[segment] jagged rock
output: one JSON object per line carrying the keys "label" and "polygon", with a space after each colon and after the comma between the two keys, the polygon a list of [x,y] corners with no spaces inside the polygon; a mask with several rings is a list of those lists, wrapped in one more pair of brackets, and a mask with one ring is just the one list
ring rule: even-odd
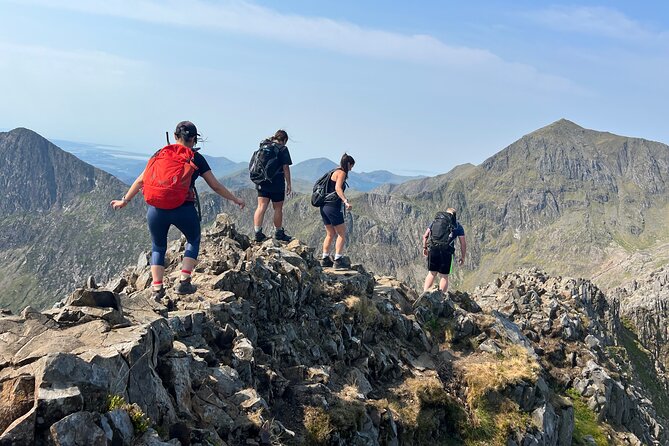
{"label": "jagged rock", "polygon": [[121,311],[121,303],[118,295],[110,291],[103,290],[85,289],[79,288],[65,301],[65,306],[76,306],[99,307],[110,308]]}
{"label": "jagged rock", "polygon": [[50,426],[51,440],[55,446],[78,446],[82,445],[99,446],[107,446],[107,439],[105,433],[99,425],[101,416],[97,413],[87,412],[79,412],[69,415]]}
{"label": "jagged rock", "polygon": [[[313,250],[298,241],[284,244],[271,241],[253,246],[222,217],[203,239],[201,260],[193,278],[199,289],[191,296],[175,296],[168,290],[164,306],[153,301],[142,283],[149,270],[144,254],[137,268],[128,268],[119,280],[110,282],[119,294],[101,289],[78,291],[76,303],[86,303],[98,296],[114,296],[127,319],[121,324],[103,317],[112,307],[75,306],[73,299],[61,308],[0,318],[0,445],[12,438],[43,446],[53,434],[60,437],[74,419],[87,419],[86,430],[77,424],[75,434],[123,445],[207,444],[266,444],[276,441],[299,442],[305,439],[304,415],[308,408],[323,408],[330,421],[328,444],[401,445],[468,435],[464,430],[454,434],[451,414],[471,416],[470,407],[462,403],[467,395],[458,364],[501,360],[513,352],[537,371],[498,386],[492,393],[535,421],[510,433],[508,444],[569,445],[575,416],[569,400],[560,396],[566,387],[575,387],[592,407],[622,435],[651,444],[666,440],[665,428],[636,387],[615,366],[609,352],[615,351],[618,339],[617,307],[589,283],[573,279],[553,278],[537,270],[509,274],[474,294],[417,293],[391,277],[375,277],[362,267],[341,271],[323,270],[313,256]],[[141,438],[134,438],[127,412],[122,409],[108,412],[107,399],[114,394],[148,415],[151,427]],[[430,422],[417,428],[394,414],[396,405],[417,402],[422,398],[431,399],[422,410],[410,406],[405,413],[424,410]],[[184,243],[182,239],[170,244],[166,280],[173,280],[178,274],[179,257]],[[421,389],[419,383],[437,381],[436,388]]]}
{"label": "jagged rock", "polygon": [[150,428],[135,442],[135,446],[182,446],[182,444],[179,440],[175,439],[165,442],[161,439],[159,435],[155,430]]}
{"label": "jagged rock", "polygon": [[127,446],[131,445],[134,437],[134,428],[131,420],[128,414],[125,410],[117,409],[106,413],[101,419],[101,423],[105,432],[107,439],[112,445]]}
{"label": "jagged rock", "polygon": [[60,387],[60,383],[56,383],[56,387],[39,388],[38,391],[36,404],[38,420],[38,424],[43,424],[48,426],[70,414],[84,410],[84,398],[78,386]]}

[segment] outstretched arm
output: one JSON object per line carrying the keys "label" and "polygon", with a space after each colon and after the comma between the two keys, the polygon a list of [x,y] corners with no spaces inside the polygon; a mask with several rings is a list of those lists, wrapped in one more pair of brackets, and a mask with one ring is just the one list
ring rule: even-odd
{"label": "outstretched arm", "polygon": [[245,202],[238,198],[217,180],[213,174],[211,170],[210,170],[201,175],[202,177],[212,190],[221,196],[233,202],[238,205],[243,209],[245,206]]}
{"label": "outstretched arm", "polygon": [[110,204],[114,210],[120,209],[126,206],[139,191],[143,185],[143,178],[144,172],[142,172],[133,183],[126,194],[123,196],[121,200],[112,200]]}

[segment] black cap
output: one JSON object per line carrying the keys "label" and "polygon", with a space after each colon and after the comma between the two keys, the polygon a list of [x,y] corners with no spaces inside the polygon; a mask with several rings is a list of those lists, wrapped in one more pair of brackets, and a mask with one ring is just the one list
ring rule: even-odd
{"label": "black cap", "polygon": [[195,125],[189,121],[182,121],[177,124],[175,131],[175,135],[184,139],[190,139],[194,137],[200,136]]}

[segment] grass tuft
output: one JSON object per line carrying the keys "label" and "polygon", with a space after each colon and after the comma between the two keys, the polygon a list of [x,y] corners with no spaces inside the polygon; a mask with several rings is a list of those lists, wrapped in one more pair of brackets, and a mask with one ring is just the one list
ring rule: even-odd
{"label": "grass tuft", "polygon": [[526,350],[519,346],[510,346],[499,358],[488,354],[483,357],[479,357],[474,361],[470,361],[464,368],[464,377],[469,389],[467,397],[470,407],[476,407],[476,403],[489,393],[495,391],[499,392],[511,385],[517,384],[523,381],[533,383],[537,381],[540,366],[536,360],[530,356]]}
{"label": "grass tuft", "polygon": [[152,424],[150,419],[136,403],[128,404],[122,396],[118,395],[109,395],[107,399],[107,411],[119,410],[123,410],[127,412],[133,425],[135,434],[140,435],[147,431]]}

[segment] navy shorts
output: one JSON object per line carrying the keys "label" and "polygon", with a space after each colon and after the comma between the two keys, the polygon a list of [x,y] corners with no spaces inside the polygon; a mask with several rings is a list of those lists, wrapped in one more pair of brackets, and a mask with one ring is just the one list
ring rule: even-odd
{"label": "navy shorts", "polygon": [[344,217],[341,204],[333,206],[334,205],[327,205],[320,207],[320,213],[324,224],[327,225],[337,226],[344,223]]}
{"label": "navy shorts", "polygon": [[281,202],[285,200],[285,184],[282,184],[281,187],[275,186],[267,187],[262,184],[257,187],[258,197],[269,198],[273,202]]}
{"label": "navy shorts", "polygon": [[435,247],[428,250],[428,271],[447,275],[452,272],[453,254],[453,250],[446,248]]}

